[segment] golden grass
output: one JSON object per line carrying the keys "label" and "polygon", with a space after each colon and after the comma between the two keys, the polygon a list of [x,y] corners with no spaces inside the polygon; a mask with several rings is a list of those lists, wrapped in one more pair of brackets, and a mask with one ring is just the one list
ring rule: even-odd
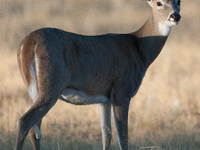
{"label": "golden grass", "polygon": [[[157,59],[148,70],[138,93],[131,101],[129,116],[129,143],[130,149],[143,149],[190,150],[195,150],[200,149],[200,100],[200,52],[199,48],[200,46],[199,9],[200,1],[191,0],[182,2],[182,19],[179,25],[174,28],[163,50]],[[37,2],[32,0],[1,0],[0,9],[0,20],[1,24],[0,29],[1,34],[0,39],[0,121],[0,149],[8,150],[13,149],[15,143],[16,129],[16,122],[30,107],[30,103],[18,69],[16,58],[16,49],[22,39],[30,32],[38,28],[45,27],[57,27],[69,31],[87,35],[101,34],[109,32],[122,33],[126,33],[131,32],[139,28],[147,19],[151,10],[145,2],[126,0],[118,4],[116,0],[98,0],[94,1],[88,0],[69,0],[63,1],[41,0]],[[64,103],[59,101],[51,111],[44,117],[42,127],[43,138],[42,139],[42,149],[49,149],[94,150],[101,149],[101,135],[97,105],[89,106],[76,106]],[[114,122],[112,119],[113,139],[111,149],[118,149],[117,138]],[[30,141],[26,140],[24,149],[31,149]]]}

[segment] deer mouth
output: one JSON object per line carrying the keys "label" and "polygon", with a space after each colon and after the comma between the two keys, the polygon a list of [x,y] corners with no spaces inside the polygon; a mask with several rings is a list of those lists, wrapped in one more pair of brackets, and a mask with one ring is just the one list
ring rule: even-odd
{"label": "deer mouth", "polygon": [[181,19],[181,15],[177,12],[174,12],[170,14],[168,19],[171,25],[174,26],[178,24]]}
{"label": "deer mouth", "polygon": [[170,21],[170,25],[173,26],[177,25],[179,22],[180,21]]}

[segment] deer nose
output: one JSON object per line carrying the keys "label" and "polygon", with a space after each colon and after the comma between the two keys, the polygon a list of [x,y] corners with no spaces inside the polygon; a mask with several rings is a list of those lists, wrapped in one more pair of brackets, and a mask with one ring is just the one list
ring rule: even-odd
{"label": "deer nose", "polygon": [[181,18],[180,14],[176,12],[172,13],[174,14],[171,14],[170,18],[174,20],[172,21],[174,21],[178,22]]}

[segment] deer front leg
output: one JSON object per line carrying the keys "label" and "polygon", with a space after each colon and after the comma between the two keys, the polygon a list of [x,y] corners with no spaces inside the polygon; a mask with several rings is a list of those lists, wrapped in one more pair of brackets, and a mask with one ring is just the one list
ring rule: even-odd
{"label": "deer front leg", "polygon": [[111,103],[107,103],[105,104],[99,104],[100,121],[101,125],[102,136],[103,150],[108,150],[108,148],[109,148],[112,136],[111,127]]}
{"label": "deer front leg", "polygon": [[128,115],[129,103],[130,101],[128,99],[123,101],[118,100],[114,99],[113,109],[114,113],[115,122],[117,130],[118,135],[118,139],[120,148],[120,150],[128,150]]}

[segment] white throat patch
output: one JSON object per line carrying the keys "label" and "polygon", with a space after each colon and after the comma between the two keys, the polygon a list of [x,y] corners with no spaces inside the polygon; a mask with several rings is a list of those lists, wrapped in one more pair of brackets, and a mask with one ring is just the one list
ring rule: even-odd
{"label": "white throat patch", "polygon": [[169,25],[168,22],[160,22],[158,23],[159,31],[160,35],[163,36],[168,36],[170,33],[172,28],[173,27]]}

